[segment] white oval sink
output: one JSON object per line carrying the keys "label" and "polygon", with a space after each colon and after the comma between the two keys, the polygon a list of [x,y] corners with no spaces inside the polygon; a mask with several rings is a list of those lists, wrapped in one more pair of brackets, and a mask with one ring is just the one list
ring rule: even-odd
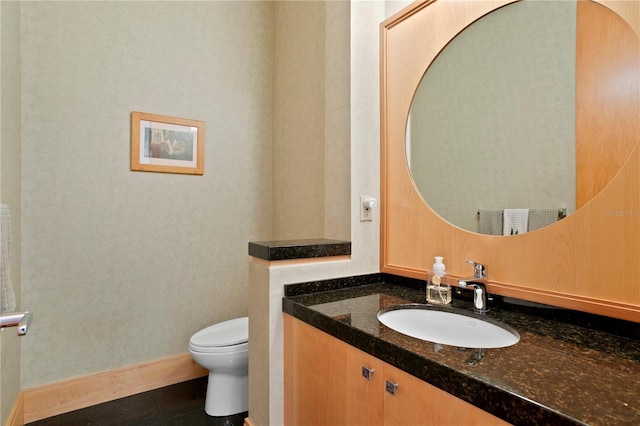
{"label": "white oval sink", "polygon": [[442,307],[420,304],[408,304],[406,305],[398,305],[382,310],[377,314],[378,320],[386,326],[403,334],[420,339],[441,344],[467,348],[497,348],[511,346],[520,340],[520,334],[510,327],[494,319],[482,316],[469,311],[446,307]]}

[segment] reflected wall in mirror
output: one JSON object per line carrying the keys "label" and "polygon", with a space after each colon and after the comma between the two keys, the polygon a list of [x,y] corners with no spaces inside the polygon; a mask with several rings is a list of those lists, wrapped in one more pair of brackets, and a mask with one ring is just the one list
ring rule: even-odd
{"label": "reflected wall in mirror", "polygon": [[[438,1],[415,2],[381,24],[381,271],[424,280],[436,255],[447,259],[447,271],[452,279],[470,275],[468,258],[488,266],[487,288],[490,293],[616,317],[640,322],[640,288],[637,282],[640,272],[640,175],[640,126],[640,89],[638,79],[640,75],[640,1],[578,0],[575,21],[575,156],[575,212],[558,222],[539,230],[506,238],[472,232],[453,225],[427,203],[417,188],[407,164],[406,138],[408,115],[420,81],[442,51],[461,33],[492,12],[510,7],[519,0]],[[461,152],[456,150],[450,158],[434,159],[426,156],[419,161],[430,167],[452,168],[433,177],[438,186],[444,173],[456,173],[462,166],[474,170],[483,167],[482,161],[470,157],[468,164],[461,163]],[[477,209],[491,207],[486,204],[474,205],[470,212],[473,217]],[[513,103],[500,101],[510,93],[496,95],[498,105]],[[444,195],[450,199],[459,189],[459,185]],[[525,112],[505,122],[522,121]],[[467,70],[466,79],[475,76],[474,70]]]}
{"label": "reflected wall in mirror", "polygon": [[[580,187],[576,174],[576,99],[594,100],[591,85],[579,84],[588,67],[597,68],[603,63],[616,64],[604,56],[610,52],[605,43],[619,44],[618,40],[605,40],[599,47],[576,49],[578,38],[582,39],[581,28],[590,25],[584,22],[577,28],[577,6],[575,1],[521,1],[497,9],[471,24],[450,41],[429,66],[413,98],[406,136],[407,161],[414,183],[430,208],[451,224],[473,232],[503,235],[501,211],[506,208],[531,208],[528,231],[558,221],[561,211],[573,212],[576,208],[576,188]],[[599,127],[599,144],[615,137],[621,123],[635,121],[634,127],[640,127],[640,115],[637,109],[627,108],[621,115]],[[598,156],[585,175],[593,174],[600,162],[613,161],[616,173],[637,141],[628,139],[623,150],[616,150],[607,158]],[[616,14],[603,6],[599,6],[606,19],[620,19],[619,25],[626,25]],[[632,38],[636,36],[628,25],[627,31]],[[578,207],[590,200],[582,198]]]}

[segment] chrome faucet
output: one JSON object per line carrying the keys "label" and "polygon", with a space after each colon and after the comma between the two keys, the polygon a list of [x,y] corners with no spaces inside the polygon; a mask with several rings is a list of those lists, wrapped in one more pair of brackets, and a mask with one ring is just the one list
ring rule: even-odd
{"label": "chrome faucet", "polygon": [[474,273],[473,277],[462,278],[458,280],[458,285],[463,288],[469,288],[474,290],[474,311],[480,314],[483,314],[488,311],[487,304],[487,295],[486,286],[487,282],[486,277],[486,269],[485,265],[469,260],[466,262],[474,266]]}

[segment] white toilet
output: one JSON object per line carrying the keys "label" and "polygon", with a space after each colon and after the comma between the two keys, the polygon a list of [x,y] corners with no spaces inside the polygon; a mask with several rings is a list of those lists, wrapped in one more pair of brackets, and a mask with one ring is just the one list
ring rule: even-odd
{"label": "white toilet", "polygon": [[200,365],[209,370],[205,407],[206,413],[211,416],[222,417],[248,412],[248,317],[242,317],[218,323],[203,329],[194,334],[191,338],[189,344],[189,351],[193,359]]}

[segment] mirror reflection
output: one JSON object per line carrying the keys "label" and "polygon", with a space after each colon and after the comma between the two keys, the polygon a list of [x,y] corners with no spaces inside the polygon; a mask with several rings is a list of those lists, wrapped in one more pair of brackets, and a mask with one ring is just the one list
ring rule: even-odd
{"label": "mirror reflection", "polygon": [[[416,92],[407,124],[407,160],[414,183],[429,206],[451,224],[470,231],[498,235],[510,235],[535,230],[557,221],[583,204],[576,205],[578,181],[576,174],[577,153],[576,144],[576,62],[576,4],[572,1],[521,1],[496,10],[469,26],[450,42],[429,67]],[[625,157],[631,152],[628,148],[621,155]],[[616,160],[619,168],[625,158]]]}

